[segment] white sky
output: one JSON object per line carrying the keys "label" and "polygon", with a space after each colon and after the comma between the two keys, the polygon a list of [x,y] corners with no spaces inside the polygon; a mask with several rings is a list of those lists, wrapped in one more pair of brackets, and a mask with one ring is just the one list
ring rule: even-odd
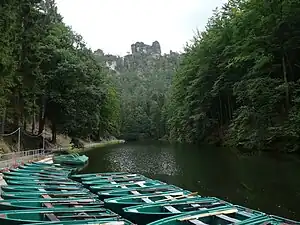
{"label": "white sky", "polygon": [[131,51],[130,45],[138,41],[142,41],[146,44],[151,44],[156,40],[161,43],[162,52],[177,51],[182,51],[183,47],[187,41],[191,40],[197,28],[203,30],[209,18],[212,14],[212,10],[222,5],[227,0],[56,0],[59,12],[63,15],[65,24],[72,26],[73,30],[81,34],[88,45],[94,50],[100,48],[106,53],[122,56]]}

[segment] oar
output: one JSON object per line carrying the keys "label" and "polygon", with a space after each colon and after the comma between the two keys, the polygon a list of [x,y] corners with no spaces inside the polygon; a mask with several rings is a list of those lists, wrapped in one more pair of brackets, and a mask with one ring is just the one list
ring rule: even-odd
{"label": "oar", "polygon": [[158,202],[170,201],[171,200],[184,198],[192,196],[195,196],[199,193],[197,192],[193,192],[193,193],[186,195],[182,195],[168,199],[164,199],[156,201],[155,202],[155,203]]}
{"label": "oar", "polygon": [[224,210],[213,212],[209,212],[196,215],[182,218],[178,219],[180,221],[185,221],[197,219],[209,216],[213,216],[223,214],[229,214],[238,212],[239,211],[235,208],[231,208],[233,209]]}

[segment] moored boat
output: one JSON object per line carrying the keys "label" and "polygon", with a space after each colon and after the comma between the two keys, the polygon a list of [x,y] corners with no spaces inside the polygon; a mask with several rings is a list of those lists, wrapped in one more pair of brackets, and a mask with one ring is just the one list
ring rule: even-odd
{"label": "moored boat", "polygon": [[40,193],[42,188],[43,190],[43,192],[52,191],[60,191],[64,190],[69,191],[81,191],[88,192],[88,189],[86,189],[80,186],[72,186],[54,185],[36,186],[9,185],[3,185],[5,186],[1,186],[1,190],[5,192],[29,192],[40,191]]}
{"label": "moored boat", "polygon": [[182,191],[182,189],[173,185],[157,185],[153,187],[147,187],[129,188],[119,189],[115,190],[101,191],[97,193],[100,199],[102,199],[114,197],[130,195],[136,195],[151,194],[167,192],[174,191]]}
{"label": "moored boat", "polygon": [[102,185],[93,185],[88,188],[93,192],[96,192],[110,190],[118,189],[123,188],[129,188],[146,187],[152,187],[158,185],[166,185],[165,183],[155,180],[150,180],[146,181],[128,182],[127,183],[117,184],[106,183]]}
{"label": "moored boat", "polygon": [[56,163],[63,165],[65,164],[68,165],[83,165],[87,163],[88,161],[88,157],[84,155],[79,155],[78,153],[74,153],[74,154],[61,155],[57,155],[53,156],[53,162]]}
{"label": "moored boat", "polygon": [[[46,174],[40,173],[36,172],[38,173],[30,173],[30,176],[40,177],[40,178],[44,177],[49,178],[66,177],[68,176],[65,174],[58,173],[56,174]],[[28,171],[27,173],[23,172],[16,172],[10,171],[12,172],[3,172],[4,177],[5,176],[9,176],[24,177],[28,177]]]}
{"label": "moored boat", "polygon": [[205,209],[177,215],[169,217],[149,223],[149,225],[181,225],[190,224],[201,225],[222,224],[238,224],[242,222],[248,225],[247,220],[254,220],[257,218],[262,218],[265,214],[261,212],[238,206],[223,206],[211,209]]}
{"label": "moored boat", "polygon": [[32,199],[4,200],[0,200],[0,211],[5,210],[17,210],[26,209],[49,208],[64,208],[85,207],[103,207],[103,203],[99,200],[92,198],[71,198],[67,199],[63,198],[57,198],[53,199]]}
{"label": "moored boat", "polygon": [[[11,172],[15,172],[27,175],[30,174],[36,174],[36,173],[44,175],[59,176],[67,176],[71,173],[68,171],[69,172],[59,171],[49,171],[41,169],[32,170],[17,168],[15,169],[10,169]],[[21,174],[20,176],[22,176]]]}
{"label": "moored boat", "polygon": [[78,183],[74,181],[66,181],[68,182],[62,181],[58,181],[36,180],[7,180],[6,183],[10,185],[24,185],[28,186],[41,185],[70,185],[75,186],[73,185],[78,185]]}
{"label": "moored boat", "polygon": [[109,210],[102,208],[92,208],[81,207],[77,208],[50,208],[42,209],[22,210],[18,210],[0,211],[0,225],[16,225],[29,223],[54,222],[63,221],[62,225],[63,224],[68,221],[73,222],[77,220],[94,219],[116,218],[118,215]]}
{"label": "moored boat", "polygon": [[34,166],[30,166],[22,165],[17,168],[24,170],[37,171],[42,171],[40,170],[44,171],[51,172],[68,173],[67,174],[72,172],[73,170],[74,169],[69,169],[57,167],[46,166],[44,167]]}
{"label": "moored boat", "polygon": [[96,185],[109,184],[126,183],[132,181],[132,182],[143,181],[152,180],[148,178],[141,175],[136,177],[130,178],[125,178],[107,179],[101,179],[95,180],[81,181],[82,184],[86,186]]}
{"label": "moored boat", "polygon": [[142,204],[158,202],[163,202],[171,200],[182,199],[189,199],[193,198],[196,193],[192,193],[189,191],[184,190],[180,190],[178,191],[171,191],[163,193],[150,194],[125,196],[112,198],[108,198],[104,200],[104,205],[110,209],[120,214],[124,213],[123,212],[123,208]]}
{"label": "moored boat", "polygon": [[4,199],[25,199],[44,198],[66,198],[75,197],[80,198],[78,197],[92,198],[90,197],[96,198],[96,195],[94,195],[90,193],[82,191],[55,191],[49,192],[37,191],[35,192],[1,192],[1,197]]}
{"label": "moored boat", "polygon": [[42,223],[26,224],[29,225],[134,225],[129,221],[121,218],[115,217],[114,218],[100,219],[90,219],[84,220],[68,221],[52,222]]}
{"label": "moored boat", "polygon": [[71,175],[71,178],[75,180],[80,180],[84,178],[101,176],[106,176],[104,177],[112,176],[121,175],[128,174],[128,172],[109,172],[105,173],[95,173],[81,174],[77,174]]}
{"label": "moored boat", "polygon": [[276,216],[270,215],[264,215],[266,216],[258,217],[257,217],[243,221],[238,223],[238,225],[267,225],[265,224],[272,225],[300,225],[300,222],[284,218]]}
{"label": "moored boat", "polygon": [[146,204],[128,207],[123,209],[124,211],[124,216],[134,222],[138,224],[145,224],[161,219],[183,213],[193,211],[199,211],[207,209],[215,209],[219,207],[226,206],[232,206],[232,204],[224,201],[220,199],[212,197],[208,197],[204,198],[199,196],[195,196],[197,197],[170,201]]}
{"label": "moored boat", "polygon": [[95,176],[82,178],[81,181],[85,181],[102,180],[106,180],[121,179],[132,178],[141,176],[143,175],[137,174],[133,174],[129,173],[127,174],[116,175],[106,176]]}
{"label": "moored boat", "polygon": [[38,180],[43,181],[65,181],[63,182],[71,181],[73,181],[68,178],[66,177],[57,177],[59,176],[51,177],[44,177],[34,176],[32,175],[24,177],[25,176],[10,176],[4,175],[3,177],[7,182],[7,180],[24,181]]}

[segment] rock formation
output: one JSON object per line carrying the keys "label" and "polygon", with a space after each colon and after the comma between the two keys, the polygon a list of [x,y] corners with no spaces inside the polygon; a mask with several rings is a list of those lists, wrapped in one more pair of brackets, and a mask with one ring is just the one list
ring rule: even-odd
{"label": "rock formation", "polygon": [[140,74],[151,72],[158,71],[174,70],[177,65],[179,64],[180,54],[172,51],[170,51],[170,54],[166,54],[162,55],[161,52],[161,47],[159,41],[153,41],[152,45],[148,45],[143,42],[137,42],[131,45],[131,53],[123,57],[116,56],[112,55],[105,55],[101,49],[95,50],[95,55],[99,60],[103,60],[106,66],[111,70],[119,74],[125,72],[136,71]]}

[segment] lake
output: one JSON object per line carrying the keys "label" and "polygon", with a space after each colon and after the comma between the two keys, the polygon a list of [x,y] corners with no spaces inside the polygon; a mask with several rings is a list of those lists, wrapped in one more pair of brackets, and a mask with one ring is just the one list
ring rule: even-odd
{"label": "lake", "polygon": [[294,156],[262,153],[255,154],[234,152],[229,149],[207,145],[182,145],[178,144],[174,145],[156,141],[147,141],[143,142],[133,142],[92,150],[85,153],[89,156],[89,165],[82,171],[87,173],[98,172],[127,171],[137,173],[175,185],[191,191],[197,191],[199,195],[219,197],[232,203],[263,211],[264,212],[297,220],[300,220],[300,172],[300,160]]}

